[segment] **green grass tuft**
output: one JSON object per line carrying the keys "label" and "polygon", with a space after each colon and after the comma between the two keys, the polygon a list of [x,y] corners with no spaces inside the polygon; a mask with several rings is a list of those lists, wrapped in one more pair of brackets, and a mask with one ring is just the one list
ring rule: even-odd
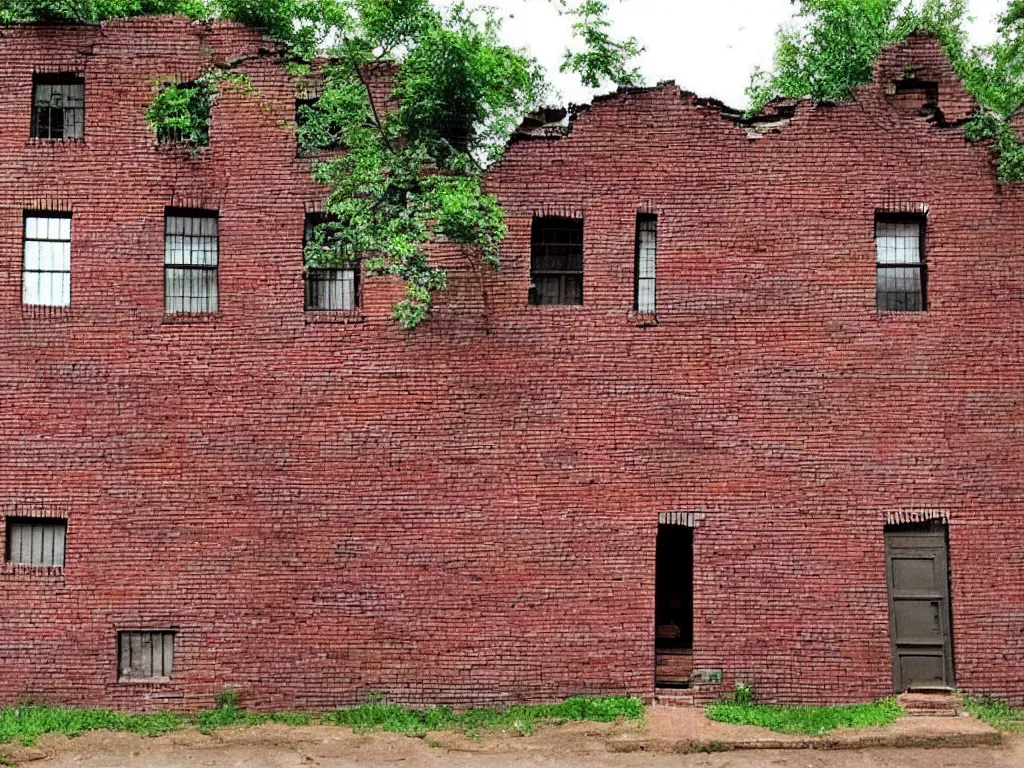
{"label": "green grass tuft", "polygon": [[234,705],[184,715],[168,712],[141,715],[125,714],[104,710],[35,705],[0,708],[0,744],[18,741],[27,746],[34,745],[39,736],[48,733],[61,733],[70,736],[93,730],[123,731],[155,736],[192,725],[205,734],[219,728],[274,723],[296,726],[318,723],[351,727],[358,731],[383,730],[418,736],[434,730],[452,730],[474,735],[487,730],[506,730],[528,734],[539,724],[587,720],[605,722],[621,719],[640,719],[645,711],[639,699],[618,697],[590,698],[578,697],[553,705],[517,706],[500,709],[475,709],[457,713],[447,707],[413,710],[381,703],[371,703],[349,709],[340,709],[317,718],[307,714],[290,712],[252,713],[236,709]]}
{"label": "green grass tuft", "polygon": [[895,699],[889,698],[866,704],[816,707],[810,706],[776,706],[725,702],[712,704],[705,708],[705,713],[709,719],[730,724],[759,726],[776,732],[812,735],[821,735],[838,728],[848,728],[852,729],[890,724],[903,714]]}
{"label": "green grass tuft", "polygon": [[1003,702],[988,696],[977,697],[963,696],[964,709],[990,726],[1000,731],[1007,731],[1024,732],[1024,709],[1014,708]]}
{"label": "green grass tuft", "polygon": [[322,720],[325,724],[344,725],[359,731],[378,730],[391,731],[413,736],[421,736],[429,731],[451,730],[475,735],[482,731],[505,730],[523,734],[530,733],[540,724],[558,724],[573,721],[611,722],[620,719],[640,719],[645,710],[639,699],[619,697],[575,697],[555,705],[513,706],[499,709],[495,708],[473,709],[458,713],[447,707],[436,707],[424,710],[416,710],[373,702],[354,708],[342,709],[323,715]]}

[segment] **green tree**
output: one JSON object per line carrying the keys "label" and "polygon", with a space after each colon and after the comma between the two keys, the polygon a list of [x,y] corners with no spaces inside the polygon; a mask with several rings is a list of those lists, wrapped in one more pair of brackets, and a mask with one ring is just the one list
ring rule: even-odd
{"label": "green tree", "polygon": [[210,14],[205,0],[4,0],[0,12],[0,23],[63,22],[95,22],[107,19],[136,16],[180,13],[193,18],[204,18]]}

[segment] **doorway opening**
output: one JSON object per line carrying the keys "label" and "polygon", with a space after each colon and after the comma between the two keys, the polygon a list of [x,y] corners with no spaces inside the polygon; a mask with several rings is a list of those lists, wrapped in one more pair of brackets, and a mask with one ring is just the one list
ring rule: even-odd
{"label": "doorway opening", "polygon": [[693,667],[692,653],[693,643],[693,528],[675,525],[659,525],[656,544],[655,603],[655,681],[657,687],[689,688]]}
{"label": "doorway opening", "polygon": [[955,686],[953,658],[949,580],[947,527],[935,521],[885,527],[886,562],[894,691],[950,689]]}

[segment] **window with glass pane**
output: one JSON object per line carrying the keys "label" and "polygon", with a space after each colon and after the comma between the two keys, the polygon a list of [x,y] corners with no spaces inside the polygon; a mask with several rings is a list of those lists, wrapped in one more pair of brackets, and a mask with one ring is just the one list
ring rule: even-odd
{"label": "window with glass pane", "polygon": [[636,256],[635,273],[636,277],[635,292],[635,309],[641,313],[655,313],[655,308],[657,225],[657,216],[648,214],[639,214],[637,218],[636,231]]}
{"label": "window with glass pane", "polygon": [[13,564],[37,567],[63,567],[65,562],[65,548],[67,521],[63,519],[33,518],[8,518],[6,528],[6,560]]}
{"label": "window with glass pane", "polygon": [[24,219],[23,305],[66,307],[70,305],[71,214],[36,212],[26,212]]}
{"label": "window with glass pane", "polygon": [[174,209],[168,209],[165,219],[165,310],[167,314],[188,313],[211,313],[218,311],[218,279],[219,235],[218,216],[217,212]]}
{"label": "window with glass pane", "polygon": [[538,305],[583,305],[583,220],[555,217],[534,218],[531,241],[531,286],[528,303]]}
{"label": "window with glass pane", "polygon": [[[324,268],[320,267],[306,267],[304,272],[305,288],[305,310],[310,311],[340,310],[351,311],[357,307],[359,298],[358,286],[359,268],[354,265],[347,267]],[[317,226],[329,220],[326,214],[320,213],[310,213],[306,215],[304,245],[312,241]]]}
{"label": "window with glass pane", "polygon": [[877,262],[877,310],[882,311],[923,311],[925,307],[926,270],[923,256],[924,220],[920,217],[880,216],[876,217],[875,229]]}
{"label": "window with glass pane", "polygon": [[64,74],[40,75],[33,77],[33,104],[31,124],[31,136],[39,139],[56,140],[81,139],[84,135],[84,79],[72,75]]}

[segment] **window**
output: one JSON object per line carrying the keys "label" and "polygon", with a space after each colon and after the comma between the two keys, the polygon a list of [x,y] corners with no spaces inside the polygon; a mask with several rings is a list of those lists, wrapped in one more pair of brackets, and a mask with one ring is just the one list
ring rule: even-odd
{"label": "window", "polygon": [[[352,311],[359,305],[359,269],[357,265],[345,267],[330,268],[314,267],[306,267],[304,274],[305,284],[305,310],[310,311],[341,310]],[[305,220],[304,245],[312,241],[316,227],[328,221],[328,217],[321,213],[308,213]]]}
{"label": "window", "polygon": [[5,558],[8,563],[38,567],[63,567],[65,558],[66,520],[47,518],[8,518],[6,526],[6,543]]}
{"label": "window", "polygon": [[173,668],[175,631],[123,631],[118,633],[118,646],[119,666],[118,677],[119,681],[148,680],[164,681],[171,678]]}
{"label": "window", "polygon": [[638,214],[636,225],[635,297],[634,307],[637,312],[651,314],[655,313],[655,291],[657,232],[657,216],[649,214]]}
{"label": "window", "polygon": [[165,218],[165,310],[167,314],[186,313],[209,313],[218,311],[219,222],[217,212],[176,209],[168,209]]}
{"label": "window", "polygon": [[921,217],[877,215],[875,229],[877,260],[877,310],[882,311],[924,311],[925,305],[926,272],[923,257],[924,221]]}
{"label": "window", "polygon": [[583,220],[543,216],[533,220],[531,244],[531,285],[529,303],[536,305],[583,304]]}
{"label": "window", "polygon": [[71,213],[26,212],[24,218],[23,261],[23,304],[32,305],[66,307],[70,305]]}
{"label": "window", "polygon": [[65,74],[40,74],[33,77],[33,106],[31,118],[31,137],[40,139],[53,140],[81,139],[84,135],[84,80],[73,75]]}

